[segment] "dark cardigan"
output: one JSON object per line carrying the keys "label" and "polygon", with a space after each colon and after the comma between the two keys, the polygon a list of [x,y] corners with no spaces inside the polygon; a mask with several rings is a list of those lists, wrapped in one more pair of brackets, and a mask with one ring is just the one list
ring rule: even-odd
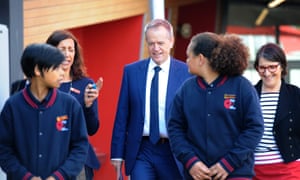
{"label": "dark cardigan", "polygon": [[[300,89],[294,85],[288,84],[283,79],[281,84],[279,97],[278,106],[276,112],[273,129],[273,134],[281,155],[285,163],[291,162],[296,160],[300,158]],[[259,81],[255,86],[260,98],[261,93],[262,81]]]}

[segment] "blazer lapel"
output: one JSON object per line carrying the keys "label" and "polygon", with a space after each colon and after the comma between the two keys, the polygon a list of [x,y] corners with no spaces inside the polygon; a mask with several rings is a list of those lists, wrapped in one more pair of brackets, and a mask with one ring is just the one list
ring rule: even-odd
{"label": "blazer lapel", "polygon": [[178,71],[178,67],[176,63],[175,64],[173,59],[171,58],[169,74],[168,86],[167,87],[166,104],[165,112],[166,120],[168,120],[168,114],[170,106],[172,102],[172,100],[176,92],[176,90],[178,87],[178,81],[180,78],[180,73]]}
{"label": "blazer lapel", "polygon": [[138,88],[138,95],[141,99],[142,104],[141,104],[143,111],[143,117],[145,117],[145,104],[146,86],[147,72],[150,59],[146,59],[148,60],[143,60],[141,61],[145,61],[140,64],[138,71],[136,75],[136,81]]}

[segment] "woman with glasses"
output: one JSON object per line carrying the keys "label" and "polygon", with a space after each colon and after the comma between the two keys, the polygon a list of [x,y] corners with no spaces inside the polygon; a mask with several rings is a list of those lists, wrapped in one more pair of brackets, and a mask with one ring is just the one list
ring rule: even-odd
{"label": "woman with glasses", "polygon": [[284,52],[277,44],[269,43],[260,48],[257,53],[254,65],[261,79],[255,86],[260,98],[260,102],[264,120],[264,133],[262,138],[255,151],[255,170],[256,176],[252,179],[257,180],[275,179],[278,180],[300,180],[300,92],[299,88],[284,81],[284,77],[287,73],[287,60]]}

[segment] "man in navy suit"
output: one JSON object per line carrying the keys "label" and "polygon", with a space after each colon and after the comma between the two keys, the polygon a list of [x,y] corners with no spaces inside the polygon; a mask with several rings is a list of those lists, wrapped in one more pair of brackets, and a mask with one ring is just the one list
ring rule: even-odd
{"label": "man in navy suit", "polygon": [[[176,91],[187,78],[191,76],[188,72],[186,64],[181,61],[174,59],[169,55],[174,43],[174,38],[172,25],[168,21],[160,19],[155,19],[146,25],[145,30],[145,36],[150,58],[141,60],[125,66],[123,76],[119,99],[112,136],[111,149],[111,163],[117,169],[118,174],[123,161],[125,162],[126,175],[130,175],[131,180],[155,180],[160,179],[164,180],[169,179],[173,180],[182,179],[180,165],[175,159],[171,151],[166,127],[170,106]],[[159,90],[158,97],[158,116],[159,130],[158,141],[154,143],[149,136],[150,134],[150,116],[153,115],[150,111],[150,92],[152,79],[155,73],[153,67],[160,66],[158,85]]]}

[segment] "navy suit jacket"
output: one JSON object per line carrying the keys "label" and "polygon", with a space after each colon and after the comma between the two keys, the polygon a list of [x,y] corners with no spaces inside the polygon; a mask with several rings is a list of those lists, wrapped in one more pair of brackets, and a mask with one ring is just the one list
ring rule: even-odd
{"label": "navy suit jacket", "polygon": [[[122,158],[125,162],[126,175],[129,175],[134,165],[142,139],[143,134],[145,111],[145,102],[146,84],[147,72],[150,59],[144,59],[125,66],[123,76],[119,99],[112,136],[111,149],[111,158]],[[181,61],[171,58],[169,76],[167,88],[166,107],[166,121],[168,120],[169,108],[177,90],[186,79],[191,76],[188,71],[186,64]]]}

